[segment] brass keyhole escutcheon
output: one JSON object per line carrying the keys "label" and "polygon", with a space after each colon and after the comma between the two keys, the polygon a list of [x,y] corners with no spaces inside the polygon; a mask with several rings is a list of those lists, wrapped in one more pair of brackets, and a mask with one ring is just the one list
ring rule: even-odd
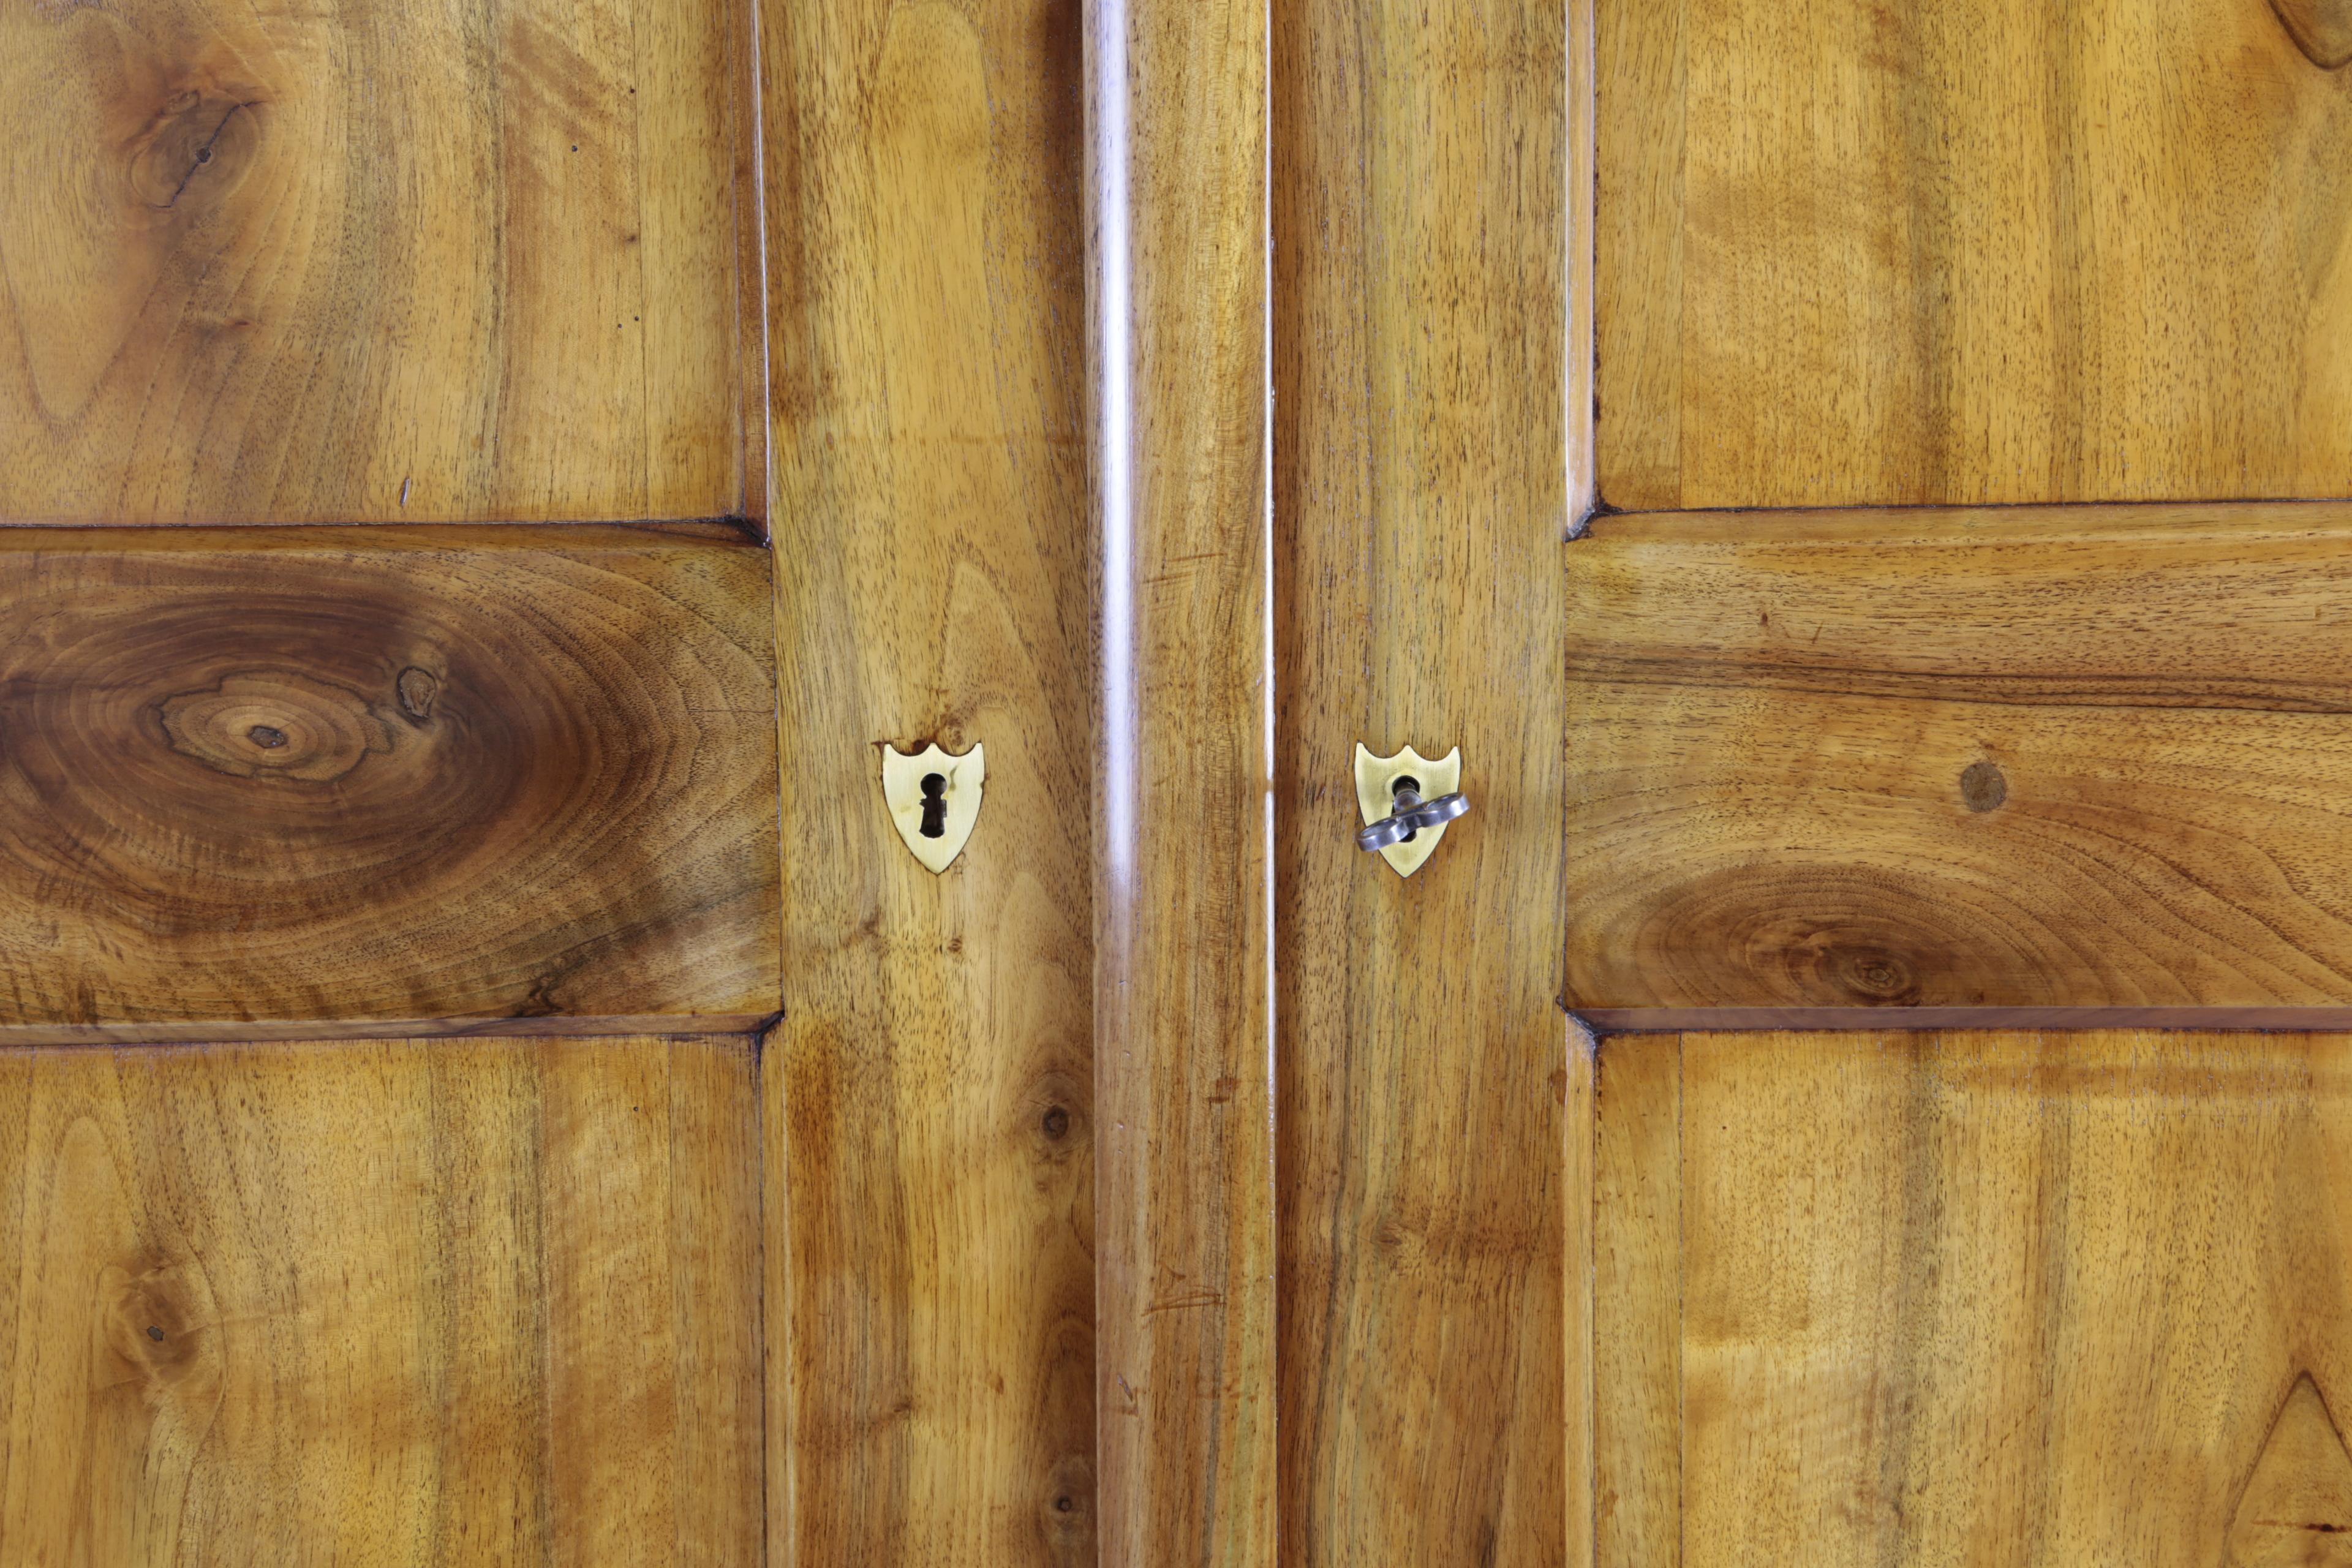
{"label": "brass keyhole escutcheon", "polygon": [[985,777],[984,748],[976,742],[963,755],[950,754],[934,742],[911,756],[886,742],[879,746],[885,801],[899,837],[919,861],[935,874],[944,872],[962,850],[977,821]]}

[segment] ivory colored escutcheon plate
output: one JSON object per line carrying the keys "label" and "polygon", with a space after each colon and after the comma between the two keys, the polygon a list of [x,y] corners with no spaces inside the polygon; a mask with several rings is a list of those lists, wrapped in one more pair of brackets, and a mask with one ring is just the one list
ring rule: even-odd
{"label": "ivory colored escutcheon plate", "polygon": [[[976,823],[984,783],[984,747],[976,742],[964,755],[950,754],[935,742],[911,756],[887,743],[881,747],[883,789],[894,826],[910,851],[930,871],[942,874],[959,855]],[[945,807],[937,837],[926,837],[922,831],[928,801],[922,781],[935,773],[944,781],[939,796]]]}
{"label": "ivory colored escutcheon plate", "polygon": [[[1439,760],[1425,759],[1410,746],[1387,759],[1374,755],[1360,742],[1355,750],[1355,779],[1362,823],[1367,826],[1392,814],[1395,781],[1408,776],[1419,781],[1421,797],[1426,800],[1456,791],[1460,784],[1461,758],[1458,745]],[[1420,830],[1411,840],[1389,846],[1377,851],[1401,876],[1411,877],[1433,851],[1450,825]]]}

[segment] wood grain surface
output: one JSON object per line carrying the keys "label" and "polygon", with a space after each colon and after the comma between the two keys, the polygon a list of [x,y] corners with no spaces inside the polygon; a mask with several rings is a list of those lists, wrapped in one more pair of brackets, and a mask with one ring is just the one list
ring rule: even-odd
{"label": "wood grain surface", "polygon": [[[789,996],[763,1061],[768,1204],[770,1534],[776,1563],[882,1568],[1094,1568],[1090,618],[1085,456],[1080,41],[1076,6],[1060,0],[975,0],[959,5],[778,1],[764,7]],[[986,788],[969,845],[942,876],[925,870],[897,837],[882,795],[879,742],[914,752],[933,739],[955,752],[985,742]]]}
{"label": "wood grain surface", "polygon": [[2324,497],[2351,494],[2352,258],[2352,18],[2330,0],[1601,0],[1600,485],[1619,509]]}
{"label": "wood grain surface", "polygon": [[714,0],[404,0],[257,8],[220,0],[159,0],[132,6],[30,4],[0,11],[0,95],[23,107],[0,153],[0,521],[236,522],[647,519],[759,515],[762,447],[744,435],[760,367],[744,351],[744,321],[757,322],[755,227],[739,209],[753,172],[748,15]]}
{"label": "wood grain surface", "polygon": [[1102,1563],[1108,1568],[1268,1568],[1277,1560],[1273,971],[1271,948],[1273,735],[1270,648],[1267,94],[1269,8],[1255,0],[1100,0],[1087,12],[1089,335],[1101,634],[1096,894],[1098,1394]]}
{"label": "wood grain surface", "polygon": [[[1570,226],[1559,196],[1570,164],[1563,6],[1526,0],[1443,5],[1318,3],[1277,8],[1274,34],[1277,1083],[1281,1216],[1281,1527],[1286,1564],[1559,1564],[1569,1488],[1562,1242],[1571,1194],[1562,1164],[1569,1032],[1557,1003],[1563,909],[1562,542],[1576,521],[1563,399]],[[1359,848],[1351,756],[1358,742],[1386,757],[1408,744],[1434,758],[1459,745],[1471,809],[1409,881]]]}
{"label": "wood grain surface", "polygon": [[2352,1346],[2346,1289],[2352,1236],[2338,1195],[2352,1167],[2352,1037],[2116,1032],[1627,1036],[1604,1040],[1600,1054],[1600,1563],[1616,1568],[1788,1563],[2123,1563],[2196,1568],[2334,1563],[2352,1525]]}
{"label": "wood grain surface", "polygon": [[1569,1004],[1592,1009],[1757,1006],[2305,1007],[2352,1004],[2352,658],[2341,626],[2352,582],[2352,507],[2311,505],[1604,518],[1570,551]]}
{"label": "wood grain surface", "polygon": [[193,1026],[314,1023],[473,1026],[511,1016],[577,1018],[577,1028],[747,1028],[779,1005],[772,658],[767,558],[754,547],[618,529],[0,531],[0,1042],[96,1035],[175,1038]]}
{"label": "wood grain surface", "polygon": [[0,1052],[0,1550],[9,1563],[166,1568],[177,1564],[755,1563],[761,1557],[757,1145],[750,1052],[742,1039],[492,1040]]}

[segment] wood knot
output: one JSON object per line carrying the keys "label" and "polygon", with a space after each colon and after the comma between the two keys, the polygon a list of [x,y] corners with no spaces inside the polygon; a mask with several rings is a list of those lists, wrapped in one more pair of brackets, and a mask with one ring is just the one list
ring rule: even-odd
{"label": "wood knot", "polygon": [[420,722],[429,719],[440,685],[439,678],[428,670],[414,666],[402,669],[395,682],[397,700],[402,711],[412,720]]}
{"label": "wood knot", "polygon": [[215,1310],[207,1283],[195,1265],[143,1256],[109,1265],[100,1272],[99,1300],[104,1336],[115,1363],[107,1382],[144,1387],[151,1394],[194,1395],[200,1405],[217,1390],[218,1372],[209,1331]]}
{"label": "wood knot", "polygon": [[1871,1005],[1911,1005],[1919,1002],[1921,990],[1908,963],[1897,954],[1878,948],[1858,947],[1833,952],[1828,969],[1829,977],[1853,1001]]}
{"label": "wood knot", "polygon": [[130,143],[126,174],[133,201],[153,214],[173,213],[194,199],[207,199],[226,192],[252,163],[260,142],[259,99],[247,93],[209,86],[184,88],[162,105]]}
{"label": "wood knot", "polygon": [[173,695],[160,703],[161,722],[173,750],[223,773],[244,778],[328,783],[347,776],[371,754],[391,750],[391,732],[356,693],[291,672],[264,671],[228,676],[212,689]]}
{"label": "wood knot", "polygon": [[1979,761],[1967,767],[1959,777],[1959,790],[1963,802],[1970,812],[1981,814],[1996,809],[2005,801],[2007,791],[2006,781],[2001,770],[1990,761]]}

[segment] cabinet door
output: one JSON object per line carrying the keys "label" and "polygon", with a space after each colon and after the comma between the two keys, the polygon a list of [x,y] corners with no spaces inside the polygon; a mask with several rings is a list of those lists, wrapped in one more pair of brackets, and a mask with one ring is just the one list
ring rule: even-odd
{"label": "cabinet door", "polygon": [[721,0],[316,1],[135,0],[0,7],[0,1563],[142,1568],[202,1564],[757,1563],[765,1552],[757,1035],[782,1005],[775,625],[767,514],[751,16]]}
{"label": "cabinet door", "polygon": [[2336,560],[2352,522],[2352,441],[2347,14],[2328,5],[2153,0],[1704,6],[1596,4],[1596,474],[1602,510],[1567,554],[1568,1002],[1594,1029],[1590,1252],[1591,1546],[1602,1564],[2326,1562],[2352,1517],[2336,1219],[2352,1176],[2335,1151],[2352,976],[2352,827]]}

